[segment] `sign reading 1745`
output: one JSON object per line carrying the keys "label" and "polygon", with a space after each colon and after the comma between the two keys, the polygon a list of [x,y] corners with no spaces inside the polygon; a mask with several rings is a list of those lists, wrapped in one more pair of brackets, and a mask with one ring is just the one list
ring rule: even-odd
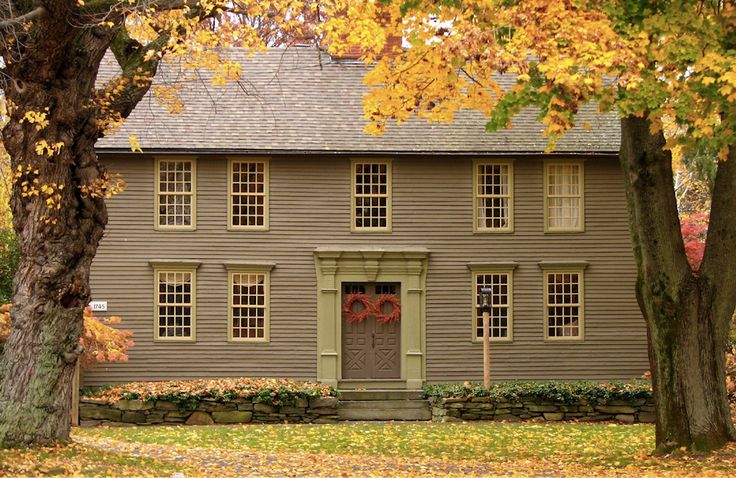
{"label": "sign reading 1745", "polygon": [[108,309],[108,302],[106,301],[91,301],[89,305],[91,308],[93,312],[106,312]]}

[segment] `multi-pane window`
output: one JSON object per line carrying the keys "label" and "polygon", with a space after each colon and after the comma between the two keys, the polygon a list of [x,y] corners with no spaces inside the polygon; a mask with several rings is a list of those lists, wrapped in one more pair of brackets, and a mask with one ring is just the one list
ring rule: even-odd
{"label": "multi-pane window", "polygon": [[232,340],[263,341],[268,341],[268,273],[260,272],[232,271],[230,275],[230,336]]}
{"label": "multi-pane window", "polygon": [[489,300],[490,309],[489,318],[489,338],[500,340],[510,340],[512,336],[512,280],[510,272],[479,272],[474,274],[474,289],[475,297],[474,320],[474,339],[483,339],[483,316],[481,308],[482,300],[481,289],[486,288],[490,289]]}
{"label": "multi-pane window", "polygon": [[559,163],[551,162],[546,164],[545,198],[546,208],[546,230],[552,232],[572,232],[584,230],[583,193],[583,164],[579,162],[573,162]]}
{"label": "multi-pane window", "polygon": [[157,163],[157,217],[156,224],[158,228],[167,229],[193,229],[195,225],[195,164],[193,160],[159,159]]}
{"label": "multi-pane window", "polygon": [[475,167],[475,230],[481,232],[512,231],[512,194],[513,187],[512,164],[505,162],[476,162]]}
{"label": "multi-pane window", "polygon": [[583,320],[583,286],[582,281],[583,273],[579,271],[559,271],[551,272],[545,272],[546,280],[546,335],[548,339],[565,338],[569,339],[582,338]]}
{"label": "multi-pane window", "polygon": [[194,340],[194,323],[195,317],[194,306],[195,274],[193,270],[156,270],[156,305],[157,311],[155,335],[157,339],[178,340]]}
{"label": "multi-pane window", "polygon": [[268,161],[256,160],[249,161],[233,160],[230,163],[230,227],[240,229],[257,229],[264,230],[268,228]]}
{"label": "multi-pane window", "polygon": [[391,163],[387,161],[373,161],[369,162],[355,161],[353,165],[353,190],[352,195],[353,221],[352,230],[357,231],[389,231],[391,227]]}

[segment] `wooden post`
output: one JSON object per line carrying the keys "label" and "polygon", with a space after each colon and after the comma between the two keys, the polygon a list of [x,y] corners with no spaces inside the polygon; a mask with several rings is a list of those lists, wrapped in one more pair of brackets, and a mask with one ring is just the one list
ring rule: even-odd
{"label": "wooden post", "polygon": [[79,404],[80,398],[79,394],[81,369],[79,359],[78,359],[76,364],[74,377],[73,382],[72,398],[71,417],[71,426],[79,426]]}
{"label": "wooden post", "polygon": [[484,387],[489,388],[491,384],[490,371],[490,312],[491,308],[490,301],[490,296],[493,290],[485,287],[480,289],[481,300],[481,304],[480,308],[482,313],[483,323],[483,371]]}
{"label": "wooden post", "polygon": [[490,371],[490,321],[490,314],[487,309],[483,311],[483,373],[484,387],[489,388],[491,384]]}

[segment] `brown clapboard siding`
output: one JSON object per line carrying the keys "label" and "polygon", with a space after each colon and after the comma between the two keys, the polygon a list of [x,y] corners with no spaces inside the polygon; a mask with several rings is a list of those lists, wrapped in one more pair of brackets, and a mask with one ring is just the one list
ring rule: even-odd
{"label": "brown clapboard siding", "polygon": [[[315,247],[333,245],[416,246],[430,249],[427,283],[426,378],[431,382],[481,379],[481,344],[471,342],[471,276],[467,262],[518,262],[514,275],[514,342],[491,344],[492,374],[497,379],[637,378],[647,369],[645,328],[634,295],[635,271],[629,237],[621,174],[617,161],[603,156],[585,160],[585,233],[543,234],[543,166],[539,157],[518,158],[514,162],[514,232],[510,234],[474,234],[472,220],[472,159],[455,157],[393,157],[393,231],[389,234],[350,233],[350,157],[300,156],[270,158],[270,231],[227,231],[227,158],[207,156],[197,158],[197,231],[153,231],[153,158],[148,156],[105,156],[110,170],[124,174],[129,190],[109,201],[110,223],[93,266],[92,279],[94,299],[109,301],[109,315],[123,316],[123,327],[134,332],[135,347],[130,351],[130,362],[97,367],[84,375],[86,384],[233,375],[316,379],[316,278],[313,255]],[[153,343],[152,259],[185,259],[202,261],[197,273],[197,343]],[[227,275],[225,261],[270,261],[276,264],[270,275],[270,343],[227,343]],[[542,260],[585,260],[585,340],[579,343],[544,341]]]}

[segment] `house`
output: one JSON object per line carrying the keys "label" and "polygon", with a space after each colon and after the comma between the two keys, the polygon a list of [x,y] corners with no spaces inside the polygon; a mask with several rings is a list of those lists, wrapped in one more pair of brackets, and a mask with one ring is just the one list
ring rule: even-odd
{"label": "house", "polygon": [[[480,286],[492,288],[491,372],[494,379],[605,379],[638,377],[648,369],[645,325],[634,294],[636,272],[628,229],[622,174],[618,163],[619,129],[617,117],[584,107],[578,118],[592,127],[571,130],[552,153],[543,152],[547,143],[534,111],[524,111],[509,130],[487,133],[482,115],[463,111],[450,126],[411,121],[376,138],[363,133],[362,103],[364,64],[334,59],[311,48],[273,49],[249,58],[242,50],[227,53],[244,64],[245,80],[223,87],[208,86],[208,80],[182,83],[181,95],[186,110],[172,115],[152,97],[145,99],[119,131],[99,142],[98,153],[111,172],[123,174],[129,189],[109,201],[109,225],[92,268],[93,299],[108,306],[101,315],[120,315],[137,342],[128,362],[101,366],[85,373],[87,385],[126,381],[228,376],[270,376],[317,380],[343,388],[416,388],[425,383],[476,380],[482,377],[482,332],[478,296]],[[164,65],[159,81],[169,81],[183,74],[177,65]],[[131,153],[129,135],[135,134],[144,153]],[[380,298],[380,322],[374,309]]]}

